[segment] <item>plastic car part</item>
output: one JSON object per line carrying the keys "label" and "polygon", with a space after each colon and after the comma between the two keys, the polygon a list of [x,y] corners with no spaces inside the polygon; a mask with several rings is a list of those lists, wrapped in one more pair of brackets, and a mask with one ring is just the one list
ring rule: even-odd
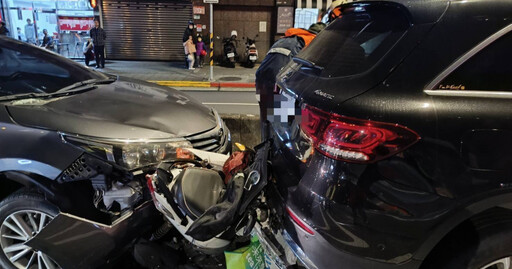
{"label": "plastic car part", "polygon": [[121,210],[127,209],[132,207],[135,203],[141,199],[142,195],[142,188],[137,181],[133,181],[128,184],[124,185],[118,182],[114,183],[111,189],[104,192],[103,197],[103,201],[107,209],[108,209],[112,206],[115,201],[120,205]]}
{"label": "plastic car part", "polygon": [[82,154],[79,158],[74,161],[62,174],[58,179],[58,183],[70,182],[84,180],[89,179],[99,174],[110,174],[112,171],[112,166],[99,159],[87,154]]}

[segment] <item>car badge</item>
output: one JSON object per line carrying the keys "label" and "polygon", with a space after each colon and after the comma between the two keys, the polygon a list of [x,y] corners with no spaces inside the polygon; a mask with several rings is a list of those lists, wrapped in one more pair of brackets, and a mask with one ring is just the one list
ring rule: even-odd
{"label": "car badge", "polygon": [[328,99],[331,100],[334,98],[334,95],[329,94],[324,92],[321,90],[315,90],[314,92],[315,94]]}

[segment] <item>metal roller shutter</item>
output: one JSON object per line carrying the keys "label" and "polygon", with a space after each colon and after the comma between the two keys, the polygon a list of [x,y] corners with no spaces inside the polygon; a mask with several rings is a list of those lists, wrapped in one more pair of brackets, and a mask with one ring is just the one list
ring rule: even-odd
{"label": "metal roller shutter", "polygon": [[192,5],[190,1],[120,1],[104,0],[102,6],[103,10],[103,25],[107,35],[106,50],[108,59],[145,60],[163,60],[167,61],[184,59],[184,51],[182,43],[182,39],[183,33],[187,26],[187,22],[192,18]]}

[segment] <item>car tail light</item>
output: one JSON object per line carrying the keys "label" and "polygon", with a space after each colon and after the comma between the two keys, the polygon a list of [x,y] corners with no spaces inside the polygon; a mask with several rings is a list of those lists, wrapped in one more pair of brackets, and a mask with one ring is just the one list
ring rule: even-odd
{"label": "car tail light", "polygon": [[301,129],[312,141],[314,146],[318,151],[327,156],[339,160],[361,163],[369,163],[377,161],[399,153],[415,143],[420,139],[417,133],[401,125],[352,118],[325,112],[311,106],[305,105],[302,109]]}
{"label": "car tail light", "polygon": [[302,229],[307,233],[311,235],[313,235],[315,234],[312,228],[311,228],[303,221],[288,207],[286,207],[286,210],[289,215],[294,222]]}

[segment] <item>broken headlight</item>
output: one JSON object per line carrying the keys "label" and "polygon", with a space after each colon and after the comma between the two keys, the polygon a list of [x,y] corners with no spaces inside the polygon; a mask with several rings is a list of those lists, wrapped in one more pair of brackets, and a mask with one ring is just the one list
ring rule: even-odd
{"label": "broken headlight", "polygon": [[186,140],[181,140],[164,142],[156,141],[102,141],[101,139],[87,138],[62,135],[64,141],[79,147],[91,154],[111,162],[114,162],[130,170],[155,165],[165,160],[177,158],[177,148],[192,148],[192,144]]}
{"label": "broken headlight", "polygon": [[189,141],[184,140],[182,141],[178,141],[166,143],[129,143],[121,146],[121,164],[129,169],[133,169],[147,166],[160,163],[161,161],[170,159],[171,158],[176,158],[177,154],[176,153],[178,148],[191,148],[192,146]]}

